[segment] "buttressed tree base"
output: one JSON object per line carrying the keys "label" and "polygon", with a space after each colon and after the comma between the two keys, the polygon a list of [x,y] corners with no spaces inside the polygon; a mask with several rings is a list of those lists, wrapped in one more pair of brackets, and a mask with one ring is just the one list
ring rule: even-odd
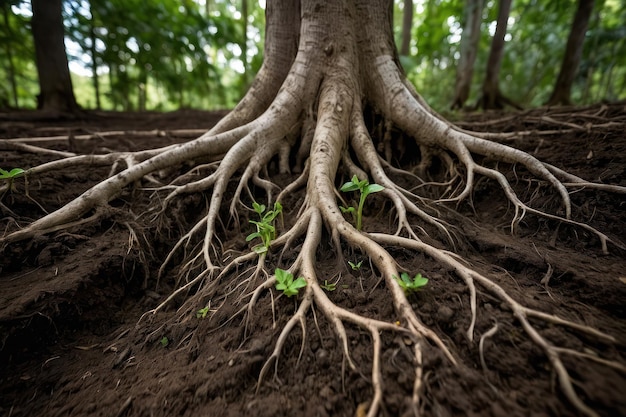
{"label": "buttressed tree base", "polygon": [[[372,354],[370,368],[371,398],[366,408],[366,416],[378,416],[384,404],[385,379],[381,369],[381,334],[399,334],[411,356],[396,359],[413,368],[413,393],[406,406],[417,415],[427,389],[423,364],[434,351],[456,366],[464,366],[454,347],[419,319],[418,309],[397,281],[403,272],[391,252],[401,249],[431,258],[464,284],[471,314],[465,334],[469,343],[477,343],[474,324],[481,311],[480,294],[487,294],[515,319],[521,331],[543,352],[555,373],[559,391],[581,413],[592,417],[598,414],[579,397],[562,357],[576,354],[623,370],[624,365],[560,346],[543,335],[541,329],[546,323],[610,342],[615,338],[590,326],[528,307],[514,298],[475,263],[455,252],[463,240],[461,228],[442,216],[464,202],[469,204],[476,185],[484,178],[501,189],[511,207],[510,228],[513,234],[526,216],[539,217],[595,235],[605,253],[621,243],[571,216],[570,190],[582,188],[625,194],[626,188],[589,182],[542,162],[527,153],[491,140],[503,135],[470,132],[452,125],[430,109],[403,75],[392,36],[392,4],[391,0],[290,1],[268,1],[267,10],[265,62],[249,90],[236,108],[207,133],[190,142],[145,151],[83,156],[59,153],[60,159],[26,170],[28,178],[78,165],[111,165],[111,175],[63,207],[20,229],[9,230],[0,241],[2,246],[71,228],[76,228],[100,218],[126,216],[125,206],[112,208],[109,203],[127,189],[156,195],[145,215],[153,216],[155,229],[168,217],[176,219],[188,194],[208,195],[206,211],[181,237],[162,264],[159,280],[174,278],[178,286],[167,300],[143,316],[140,325],[149,326],[149,318],[184,296],[179,316],[182,322],[212,301],[207,320],[225,303],[238,303],[238,315],[250,319],[262,295],[273,290],[276,280],[267,260],[294,248],[299,251],[294,261],[281,267],[307,282],[296,298],[298,307],[283,327],[259,375],[258,387],[271,378],[289,335],[299,327],[306,334],[306,317],[323,315],[332,326],[347,367],[356,368],[345,326],[357,327],[370,335]],[[393,305],[397,320],[387,322],[333,303],[326,290],[329,277],[320,275],[316,249],[329,241],[340,260],[354,251],[369,259]],[[219,236],[226,227],[240,228],[245,236],[248,224],[239,221],[239,211],[251,206],[253,199],[271,208],[276,201],[283,203],[285,219],[267,253],[245,252],[226,257]],[[338,187],[355,175],[385,188],[375,197],[394,213],[395,235],[370,231],[365,218],[362,232],[357,230],[350,217],[342,213],[339,206],[345,203]],[[521,198],[500,168],[511,165],[528,174],[557,197],[560,204],[536,208]],[[299,173],[296,180],[280,188],[273,180],[274,174]],[[290,194],[306,188],[306,199],[285,205]],[[180,176],[164,185],[160,174],[184,169]],[[403,157],[417,162],[412,172],[397,166]],[[254,338],[254,330],[246,327],[246,336]],[[257,265],[241,273],[243,265]]]}

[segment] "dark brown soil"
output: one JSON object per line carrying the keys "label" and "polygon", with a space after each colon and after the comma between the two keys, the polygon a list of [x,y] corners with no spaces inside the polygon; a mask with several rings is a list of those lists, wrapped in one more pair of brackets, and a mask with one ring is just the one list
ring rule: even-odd
{"label": "dark brown soil", "polygon": [[[371,339],[357,328],[348,328],[352,358],[359,368],[357,373],[347,368],[333,331],[321,314],[308,316],[306,340],[298,328],[291,334],[274,374],[273,368],[255,393],[260,369],[273,350],[277,336],[296,306],[294,299],[261,297],[245,333],[243,315],[230,319],[239,308],[234,297],[208,318],[181,318],[175,306],[142,321],[139,317],[170,295],[173,279],[156,284],[156,270],[179,234],[156,229],[146,215],[133,220],[133,229],[142,231],[141,245],[129,244],[129,229],[118,216],[2,248],[0,259],[0,415],[5,416],[361,416],[370,395]],[[610,255],[603,255],[597,238],[586,231],[527,216],[514,236],[509,231],[512,212],[496,183],[480,181],[470,203],[441,212],[463,238],[456,251],[525,305],[597,328],[616,337],[617,343],[606,343],[563,328],[533,321],[539,330],[553,344],[622,362],[626,351],[626,252],[609,244]],[[474,343],[464,336],[469,322],[468,290],[456,276],[422,255],[390,248],[403,270],[418,271],[431,279],[426,289],[412,297],[419,317],[442,338],[461,363],[454,367],[433,347],[425,347],[423,413],[427,416],[571,416],[578,415],[559,390],[554,373],[542,350],[531,342],[506,306],[479,288],[479,311]],[[466,118],[462,124],[471,129],[493,131],[534,130],[538,134],[509,141],[513,145],[585,179],[626,186],[626,105],[604,107],[545,109],[513,114],[491,113]],[[206,129],[224,114],[186,111],[166,114],[100,114],[72,120],[41,120],[30,114],[0,114],[0,138],[90,134],[118,130],[163,130],[148,135],[132,134],[32,143],[55,149],[86,153],[150,148],[190,139],[188,134],[172,132],[177,129]],[[26,197],[23,181],[16,181],[16,191],[3,197],[2,203],[18,217],[0,207],[2,231],[54,210],[107,175],[110,169],[80,167],[30,180]],[[338,263],[330,243],[318,248],[320,277],[341,278],[330,299],[355,312],[393,322],[395,315],[386,291],[366,261],[357,273]],[[564,360],[581,398],[601,416],[626,415],[626,373],[583,359],[565,355]],[[407,415],[414,375],[405,343],[397,334],[383,334],[384,416]],[[581,190],[573,195],[573,218],[599,229],[623,245],[626,240],[626,199],[623,195]],[[549,189],[525,181],[526,172],[501,165],[520,193],[536,207],[558,210],[558,200]],[[370,230],[394,232],[393,218],[387,218],[380,199],[373,198],[365,223]],[[31,167],[48,160],[48,156],[0,151],[0,168]],[[246,213],[241,216],[242,231],[227,224],[229,232],[222,236],[223,247],[243,251],[249,250],[242,237],[249,232]],[[478,340],[497,322],[499,330],[484,346],[486,369],[481,366]],[[270,266],[284,265],[297,256],[297,246],[280,260],[273,254],[268,260]],[[123,207],[130,196],[146,199],[150,195],[136,190],[111,203],[115,207]],[[539,283],[550,267],[553,271],[548,286]],[[296,214],[286,205],[286,222],[292,222]],[[344,250],[345,257],[356,261],[361,254]],[[562,130],[560,134],[540,135],[545,130]],[[585,127],[577,130],[562,121]],[[278,178],[277,183],[286,183],[290,178]],[[248,266],[239,268],[243,277]]]}

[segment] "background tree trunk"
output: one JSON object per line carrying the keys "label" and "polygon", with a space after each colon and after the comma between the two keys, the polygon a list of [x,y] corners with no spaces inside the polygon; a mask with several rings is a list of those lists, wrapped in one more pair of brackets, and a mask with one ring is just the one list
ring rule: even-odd
{"label": "background tree trunk", "polygon": [[[16,73],[12,53],[12,48],[8,41],[4,44],[7,58],[7,72],[9,76],[9,83],[11,87],[11,97],[13,101],[13,106],[18,109],[19,103],[18,99],[17,90]],[[4,22],[6,26],[6,30],[9,36],[12,37],[10,24],[9,20],[10,6],[8,3],[2,4],[2,10]],[[2,107],[3,103],[0,103],[0,107]],[[8,105],[8,98],[7,103]]]}
{"label": "background tree trunk", "polygon": [[480,38],[480,27],[482,20],[482,13],[484,4],[484,0],[468,0],[465,4],[464,12],[465,24],[463,30],[460,48],[461,48],[461,54],[458,65],[456,75],[455,93],[451,109],[462,108],[469,97],[470,89],[473,76],[475,59],[477,55],[478,45]]}
{"label": "background tree trunk", "polygon": [[96,24],[96,20],[94,14],[95,13],[94,8],[90,6],[90,12],[91,16],[90,23],[90,40],[91,42],[89,51],[91,56],[92,64],[92,73],[93,71],[92,79],[95,93],[96,105],[97,110],[101,110],[101,102],[100,91],[99,78],[97,72],[98,65],[97,61],[97,57],[96,40],[97,39],[95,30]]}
{"label": "background tree trunk", "polygon": [[571,103],[571,88],[581,60],[584,41],[594,4],[594,0],[579,0],[572,26],[568,39],[559,75],[556,82],[553,92],[547,103],[549,105],[555,105],[562,104],[567,105]]}
{"label": "background tree trunk", "polygon": [[512,0],[500,0],[497,21],[496,30],[493,37],[489,56],[487,64],[485,79],[483,85],[483,94],[482,98],[479,102],[483,109],[498,109],[503,108],[506,103],[517,108],[518,106],[501,94],[499,87],[499,75],[504,52],[505,38]]}
{"label": "background tree trunk", "polygon": [[47,111],[75,112],[78,108],[73,91],[64,42],[64,29],[62,17],[62,0],[32,0],[33,15],[32,20],[32,31],[34,40],[36,56],[36,63],[39,80],[40,92],[38,99],[38,108]]}
{"label": "background tree trunk", "polygon": [[400,55],[408,56],[410,53],[411,29],[412,31],[414,9],[412,0],[404,0],[403,20],[402,27],[402,41],[400,49]]}

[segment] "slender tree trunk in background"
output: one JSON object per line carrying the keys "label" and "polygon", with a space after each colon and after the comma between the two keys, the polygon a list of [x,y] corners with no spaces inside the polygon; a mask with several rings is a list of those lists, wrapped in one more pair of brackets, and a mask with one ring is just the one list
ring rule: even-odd
{"label": "slender tree trunk in background", "polygon": [[38,99],[38,108],[45,111],[76,112],[78,108],[73,91],[64,41],[64,29],[62,17],[62,0],[32,0],[32,27],[36,56],[36,63],[39,80],[40,92]]}
{"label": "slender tree trunk in background", "polygon": [[480,38],[480,28],[482,20],[482,13],[484,4],[484,0],[466,0],[464,11],[465,24],[462,32],[460,58],[458,64],[456,75],[455,94],[451,108],[454,109],[461,109],[469,97],[471,84],[473,76],[475,59],[477,55],[478,45]]}
{"label": "slender tree trunk in background", "polygon": [[[11,45],[7,41],[5,44],[5,49],[7,57],[8,65],[7,71],[9,76],[9,81],[11,88],[11,94],[13,101],[13,106],[18,109],[19,105],[17,90],[17,85],[15,75],[15,68],[13,60]],[[8,37],[12,39],[13,37],[10,26],[9,21],[9,4],[5,3],[2,8],[4,21]]]}
{"label": "slender tree trunk in background", "polygon": [[242,89],[241,93],[243,95],[247,91],[249,84],[249,73],[247,51],[247,39],[248,19],[249,13],[248,4],[248,0],[241,0],[241,13],[243,36],[242,42],[240,43],[241,53],[241,59],[244,68],[244,72],[242,78]]}
{"label": "slender tree trunk in background", "polygon": [[518,108],[520,107],[501,94],[499,87],[499,75],[504,54],[505,38],[512,0],[500,0],[497,21],[496,30],[492,42],[486,70],[486,74],[483,85],[483,96],[478,104],[484,109],[501,109],[507,104]]}
{"label": "slender tree trunk in background", "polygon": [[[591,45],[589,49],[590,53],[587,59],[588,64],[587,67],[587,71],[585,75],[585,83],[581,99],[581,102],[586,103],[590,101],[590,94],[591,86],[593,83],[593,73],[595,72],[597,64],[598,47],[600,40],[600,32],[596,30],[591,40],[590,38]],[[595,28],[600,20],[600,14],[602,7],[597,7],[592,17],[593,20],[590,25]]]}
{"label": "slender tree trunk in background", "polygon": [[404,0],[403,20],[402,27],[402,41],[399,53],[404,56],[410,55],[410,48],[411,34],[413,23],[413,19],[414,9],[412,0]]}
{"label": "slender tree trunk in background", "polygon": [[559,75],[556,82],[553,92],[547,103],[549,105],[555,105],[562,104],[566,105],[571,103],[571,89],[581,61],[584,41],[594,4],[594,0],[579,0],[572,26],[568,39]]}
{"label": "slender tree trunk in background", "polygon": [[138,104],[138,111],[145,111],[147,107],[147,90],[148,86],[147,85],[148,81],[147,72],[143,69],[139,77],[139,82],[137,86]]}
{"label": "slender tree trunk in background", "polygon": [[93,8],[90,8],[91,19],[90,20],[90,39],[91,43],[90,48],[90,52],[92,64],[92,77],[95,94],[96,102],[96,109],[101,111],[101,103],[100,92],[99,79],[97,71],[98,66],[97,63],[96,37],[95,28],[95,21],[94,12]]}

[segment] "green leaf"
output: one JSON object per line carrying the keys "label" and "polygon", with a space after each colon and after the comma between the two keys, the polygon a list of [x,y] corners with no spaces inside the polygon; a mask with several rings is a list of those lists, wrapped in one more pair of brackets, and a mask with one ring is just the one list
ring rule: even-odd
{"label": "green leaf", "polygon": [[348,263],[351,267],[355,271],[360,269],[362,265],[363,261],[361,260],[360,262],[354,263],[350,261],[348,261]]}
{"label": "green leaf", "polygon": [[421,274],[417,274],[414,279],[413,282],[414,286],[416,287],[420,287],[425,286],[428,282],[429,280],[426,278],[421,276]]}
{"label": "green leaf", "polygon": [[254,239],[255,238],[259,237],[260,238],[262,237],[260,233],[256,232],[249,234],[246,238],[246,242],[248,242]]}
{"label": "green leaf", "polygon": [[23,169],[19,168],[13,168],[9,173],[9,174],[11,177],[15,177],[19,175],[24,173],[25,172]]}
{"label": "green leaf", "polygon": [[370,184],[366,187],[365,191],[368,195],[369,194],[377,192],[384,190],[384,187],[378,184]]}
{"label": "green leaf", "polygon": [[283,290],[283,292],[284,294],[288,296],[286,297],[291,297],[291,296],[299,294],[297,289],[290,288],[292,287],[288,287]]}
{"label": "green leaf", "polygon": [[352,182],[348,182],[344,184],[343,184],[341,188],[339,189],[343,192],[348,192],[355,191],[359,189],[359,185]]}
{"label": "green leaf", "polygon": [[203,308],[198,310],[196,313],[196,317],[200,319],[201,317],[202,319],[206,318],[206,316],[209,310],[209,307],[207,306]]}
{"label": "green leaf", "polygon": [[298,289],[301,288],[306,287],[307,284],[305,279],[303,278],[305,277],[300,277],[293,281],[293,282],[291,287],[294,288]]}
{"label": "green leaf", "polygon": [[254,211],[258,213],[260,215],[265,211],[266,207],[265,205],[256,203],[257,202],[253,202],[253,207]]}
{"label": "green leaf", "polygon": [[168,338],[164,336],[161,340],[160,338],[160,342],[163,347],[167,347],[169,343],[169,339]]}
{"label": "green leaf", "polygon": [[289,275],[293,275],[292,274],[285,270],[278,268],[276,268],[275,273],[276,280],[279,282],[285,282]]}
{"label": "green leaf", "polygon": [[254,252],[260,255],[268,252],[268,248],[264,245],[258,245],[253,248],[253,250]]}
{"label": "green leaf", "polygon": [[355,212],[355,208],[351,206],[350,207],[346,207],[340,206],[340,209],[344,214],[349,213],[353,213]]}

